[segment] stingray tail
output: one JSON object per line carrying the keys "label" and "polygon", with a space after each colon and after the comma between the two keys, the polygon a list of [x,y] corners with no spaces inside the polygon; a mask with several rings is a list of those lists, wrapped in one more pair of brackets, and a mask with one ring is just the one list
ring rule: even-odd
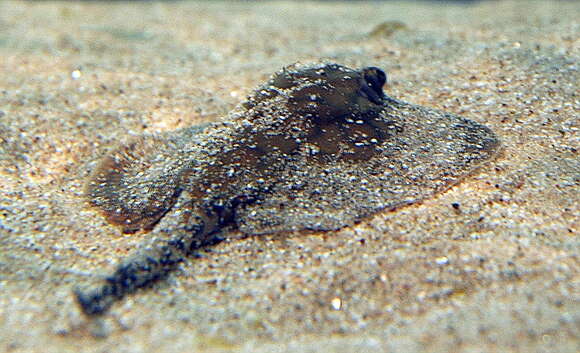
{"label": "stingray tail", "polygon": [[160,245],[150,247],[143,250],[135,256],[119,265],[113,274],[107,277],[104,283],[95,288],[87,290],[75,289],[74,294],[81,309],[87,316],[98,316],[104,314],[116,302],[142,288],[148,287],[167,276],[187,256],[204,247],[216,244],[223,239],[215,236],[205,241],[191,244],[191,240],[175,239]]}

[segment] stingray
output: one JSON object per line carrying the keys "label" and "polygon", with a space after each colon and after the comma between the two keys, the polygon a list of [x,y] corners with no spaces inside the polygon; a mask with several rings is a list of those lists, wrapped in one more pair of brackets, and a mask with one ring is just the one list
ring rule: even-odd
{"label": "stingray", "polygon": [[357,70],[331,63],[291,65],[274,74],[265,84],[259,87],[223,121],[155,136],[144,136],[127,143],[105,157],[94,171],[87,185],[86,194],[90,203],[101,211],[105,218],[126,233],[148,230],[147,241],[130,257],[120,262],[112,274],[89,289],[75,289],[77,301],[87,316],[103,315],[118,300],[165,277],[180,263],[200,249],[213,245],[234,232],[252,235],[292,232],[333,231],[353,224],[382,210],[390,210],[426,199],[449,188],[492,157],[498,148],[498,140],[490,129],[473,121],[448,113],[403,102],[388,96],[383,91],[387,75],[377,67],[368,67]]}

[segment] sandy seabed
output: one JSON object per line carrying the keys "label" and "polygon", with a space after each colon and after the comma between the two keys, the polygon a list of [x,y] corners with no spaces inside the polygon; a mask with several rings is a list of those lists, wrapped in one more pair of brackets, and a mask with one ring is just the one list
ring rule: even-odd
{"label": "sandy seabed", "polygon": [[[180,2],[158,3],[24,2],[2,1],[0,11],[0,352],[493,352],[578,352],[580,323],[578,237],[580,193],[578,66],[580,55],[579,1],[501,1],[448,5],[431,2],[271,2]],[[275,70],[294,62],[325,59],[352,67],[379,66],[389,73],[388,94],[402,100],[455,113],[491,127],[501,140],[503,150],[493,161],[452,189],[420,204],[378,214],[354,227],[328,233],[279,235],[259,237],[234,236],[184,265],[166,281],[115,305],[98,330],[80,314],[71,294],[72,288],[110,272],[117,260],[131,252],[148,234],[123,235],[86,202],[82,192],[87,177],[101,157],[120,142],[140,134],[162,132],[220,119]],[[94,337],[95,331],[107,333],[105,338]]]}

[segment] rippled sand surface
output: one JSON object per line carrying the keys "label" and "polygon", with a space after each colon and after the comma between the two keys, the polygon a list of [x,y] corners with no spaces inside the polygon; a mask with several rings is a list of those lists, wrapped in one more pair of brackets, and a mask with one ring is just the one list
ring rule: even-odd
{"label": "rippled sand surface", "polygon": [[[13,352],[441,352],[577,352],[579,315],[578,237],[580,193],[578,71],[580,52],[579,2],[572,1],[503,1],[448,5],[421,2],[347,3],[274,2],[270,3],[179,2],[173,3],[0,2],[0,351]],[[293,62],[326,59],[351,67],[379,66],[389,73],[388,94],[402,100],[458,114],[492,128],[502,142],[502,153],[480,171],[444,193],[423,203],[379,214],[355,226],[334,232],[253,237],[236,236],[185,264],[165,282],[116,305],[99,327],[82,317],[71,296],[72,287],[93,281],[139,244],[147,234],[123,235],[86,202],[82,192],[88,175],[111,148],[135,135],[163,132],[220,119],[272,73]]]}

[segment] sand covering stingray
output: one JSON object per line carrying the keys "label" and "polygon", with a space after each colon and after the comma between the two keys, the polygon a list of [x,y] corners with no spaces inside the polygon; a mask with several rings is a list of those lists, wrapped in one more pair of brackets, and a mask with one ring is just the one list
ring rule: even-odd
{"label": "sand covering stingray", "polygon": [[195,127],[160,136],[145,136],[123,146],[102,161],[88,185],[87,194],[91,203],[102,210],[109,222],[121,226],[124,232],[152,230],[147,244],[133,257],[119,265],[116,272],[95,288],[85,291],[77,290],[77,297],[84,312],[90,315],[101,315],[118,299],[165,276],[172,268],[195,250],[213,243],[234,229],[250,234],[308,230],[336,230],[381,210],[394,208],[430,197],[456,183],[493,155],[498,146],[497,138],[487,127],[454,115],[398,101],[385,95],[382,90],[387,77],[380,69],[371,67],[355,70],[334,64],[323,63],[310,65],[295,64],[278,72],[264,85],[260,87],[224,121],[203,127]]}

